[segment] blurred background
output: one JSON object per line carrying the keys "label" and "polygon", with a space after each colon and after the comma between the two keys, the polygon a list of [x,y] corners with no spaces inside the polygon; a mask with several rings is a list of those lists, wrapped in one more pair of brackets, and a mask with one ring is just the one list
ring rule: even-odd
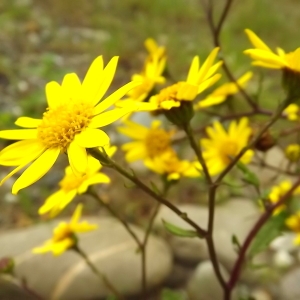
{"label": "blurred background", "polygon": [[[132,74],[140,70],[146,55],[143,43],[146,38],[151,37],[167,47],[169,69],[174,78],[181,79],[185,77],[192,57],[196,55],[205,58],[212,49],[212,38],[199,0],[125,0],[121,1],[105,0],[42,0],[1,0],[0,8],[0,129],[15,128],[13,124],[17,117],[22,116],[40,117],[46,107],[44,88],[45,84],[52,80],[60,82],[66,72],[76,72],[82,79],[93,58],[102,54],[107,63],[114,54],[120,56],[119,66],[112,86],[112,90],[129,81]],[[243,30],[248,27],[258,34],[272,48],[279,46],[289,52],[300,45],[299,20],[300,2],[296,0],[277,1],[271,0],[246,0],[234,2],[231,10],[222,30],[221,39],[223,53],[231,70],[237,78],[250,68],[250,59],[241,52],[251,46]],[[26,225],[38,220],[37,209],[51,192],[57,188],[57,183],[63,175],[63,168],[67,162],[62,159],[44,179],[14,196],[10,193],[13,180],[9,180],[0,189],[1,194],[0,205],[0,228],[6,228]],[[120,205],[120,209],[133,220],[148,212],[148,201],[137,201],[146,196],[137,190],[126,190],[127,194],[134,193],[133,201],[127,205],[123,193],[121,200],[116,188],[125,184],[113,176],[113,185],[103,188],[103,193]],[[266,71],[268,75],[264,82],[264,99],[266,106],[273,107],[274,97],[278,98],[278,86],[279,75]],[[179,186],[177,196],[187,201],[193,201],[194,195],[200,192],[191,179],[180,184],[188,188],[182,193]],[[218,0],[215,4],[215,17],[219,17],[224,1]],[[1,177],[8,173],[8,168],[1,167],[0,171]],[[0,149],[7,145],[7,141],[0,141]],[[89,203],[91,212],[98,208]]]}

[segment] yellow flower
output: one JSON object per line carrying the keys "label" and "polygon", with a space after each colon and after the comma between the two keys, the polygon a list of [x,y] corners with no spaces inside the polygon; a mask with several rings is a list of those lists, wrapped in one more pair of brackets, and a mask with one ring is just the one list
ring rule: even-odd
{"label": "yellow flower", "polygon": [[[169,110],[172,108],[180,107],[183,102],[190,102],[196,98],[196,96],[214,84],[222,76],[219,74],[215,74],[218,69],[222,64],[221,61],[215,64],[213,64],[220,48],[215,48],[209,55],[201,67],[200,66],[199,56],[194,57],[189,70],[187,78],[185,81],[181,81],[177,83],[165,88],[161,90],[159,94],[155,95],[150,98],[149,103],[144,103],[136,104],[138,109],[142,111]],[[132,101],[118,101],[118,106],[122,107],[131,106],[133,105]]]}
{"label": "yellow flower", "polygon": [[300,48],[298,48],[294,51],[289,53],[285,53],[284,49],[278,48],[276,49],[277,53],[273,52],[252,30],[246,29],[245,31],[250,41],[255,48],[246,50],[243,52],[249,56],[255,61],[251,64],[267,68],[278,69],[288,69],[296,72],[300,72]]}
{"label": "yellow flower", "polygon": [[[210,94],[204,99],[198,102],[195,106],[196,109],[199,109],[208,107],[219,104],[225,101],[228,97],[228,96],[233,95],[239,92],[239,88],[238,87],[234,82],[229,82],[231,83],[226,83],[217,88]],[[238,85],[243,88],[244,88],[250,79],[252,78],[253,74],[252,72],[247,72],[237,80]]]}
{"label": "yellow flower", "polygon": [[2,180],[1,184],[10,177],[23,168],[32,163],[15,182],[12,189],[13,194],[39,180],[54,164],[60,153],[66,152],[72,169],[75,174],[82,175],[86,173],[87,167],[87,155],[86,148],[101,147],[109,144],[110,139],[106,133],[98,128],[112,123],[133,110],[131,108],[106,110],[127,93],[131,89],[135,87],[140,83],[134,82],[128,83],[100,102],[110,85],[115,73],[118,57],[113,57],[104,69],[102,56],[98,56],[92,63],[82,83],[75,73],[67,74],[64,78],[62,84],[52,81],[46,85],[46,92],[48,107],[41,120],[25,117],[18,118],[15,124],[26,129],[6,130],[0,131],[0,138],[15,140],[22,140],[7,147],[0,152],[0,165],[17,167]]}
{"label": "yellow flower", "polygon": [[146,61],[150,60],[151,61],[153,57],[157,57],[159,59],[165,58],[166,54],[166,48],[163,46],[159,46],[154,39],[150,38],[146,39],[144,44],[149,54],[149,55]]}
{"label": "yellow flower", "polygon": [[132,162],[141,159],[152,158],[161,154],[167,151],[171,148],[171,138],[175,132],[171,131],[168,132],[161,128],[160,129],[161,123],[159,120],[154,120],[149,128],[131,121],[124,121],[124,124],[128,127],[119,127],[118,131],[129,137],[134,139],[135,141],[124,144],[122,147],[122,149],[127,152],[125,157],[128,162]]}
{"label": "yellow flower", "polygon": [[67,250],[72,248],[72,247],[76,246],[77,242],[76,233],[86,232],[91,231],[97,229],[98,225],[92,225],[85,221],[78,223],[81,216],[83,205],[79,204],[76,209],[71,219],[70,223],[62,222],[54,229],[52,239],[45,242],[43,246],[39,247],[33,249],[33,253],[41,253],[52,252],[56,256],[60,255]]}
{"label": "yellow flower", "polygon": [[136,101],[140,102],[145,100],[148,95],[153,89],[156,84],[162,84],[166,81],[162,74],[165,68],[166,60],[165,58],[159,59],[159,56],[153,56],[151,60],[147,60],[143,71],[139,74],[135,74],[131,77],[133,81],[139,81],[141,84],[128,92],[126,96],[128,97],[121,101]]}
{"label": "yellow flower", "polygon": [[[56,192],[50,196],[46,199],[44,204],[39,209],[39,214],[44,214],[49,213],[51,218],[60,213],[74,198],[77,194],[81,194],[85,193],[90,185],[102,183],[106,184],[110,182],[110,178],[106,175],[98,171],[103,167],[98,160],[89,155],[88,158],[88,167],[85,176],[76,176],[73,172],[71,167],[69,165],[65,170],[65,175],[59,184],[61,188]],[[116,151],[116,147],[112,147],[106,151],[110,157]]]}
{"label": "yellow flower", "polygon": [[300,211],[299,211],[287,218],[285,223],[288,228],[289,228],[297,234],[294,240],[294,244],[299,245],[300,243]]}
{"label": "yellow flower", "polygon": [[[209,171],[211,175],[215,175],[223,171],[230,163],[235,156],[239,154],[242,149],[247,145],[252,131],[248,124],[248,118],[243,118],[237,123],[236,121],[232,121],[229,126],[228,132],[226,132],[220,122],[214,122],[213,126],[207,127],[206,131],[208,136],[208,138],[201,139],[200,143],[203,150],[203,156],[207,164]],[[248,150],[241,158],[240,161],[245,164],[249,163],[254,153],[252,150]],[[201,169],[200,165],[198,165],[198,169]]]}
{"label": "yellow flower", "polygon": [[283,114],[287,116],[287,119],[291,121],[295,121],[299,120],[299,116],[300,110],[299,106],[296,104],[292,103],[287,106],[283,112]]}
{"label": "yellow flower", "polygon": [[170,150],[162,154],[151,159],[150,158],[144,159],[144,165],[154,172],[163,175],[167,176],[167,180],[178,180],[181,176],[192,177],[197,177],[201,175],[196,170],[193,164],[185,160],[180,161],[175,152],[171,148]]}
{"label": "yellow flower", "polygon": [[289,160],[293,162],[297,162],[300,158],[300,145],[298,144],[289,144],[285,149],[285,155]]}

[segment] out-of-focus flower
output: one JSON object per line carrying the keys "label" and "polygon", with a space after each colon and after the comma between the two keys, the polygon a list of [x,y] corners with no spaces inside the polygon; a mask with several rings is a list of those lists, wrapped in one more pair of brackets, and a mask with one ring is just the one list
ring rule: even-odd
{"label": "out-of-focus flower", "polygon": [[141,83],[130,82],[119,89],[99,103],[108,89],[115,74],[118,57],[113,57],[104,69],[103,60],[100,55],[92,63],[82,83],[75,73],[67,74],[64,78],[62,84],[52,81],[46,85],[46,92],[48,107],[41,120],[27,117],[20,117],[15,124],[25,129],[7,130],[0,131],[0,138],[15,140],[22,140],[3,149],[0,153],[0,165],[16,167],[2,180],[1,184],[20,170],[31,164],[15,182],[12,189],[13,194],[37,181],[48,172],[62,152],[66,152],[72,169],[75,174],[81,176],[87,172],[87,155],[86,148],[101,147],[109,144],[110,140],[108,135],[99,128],[112,123],[132,111],[132,107],[121,109],[114,109],[104,112],[130,90]]}
{"label": "out-of-focus flower", "polygon": [[[211,175],[215,175],[223,171],[231,162],[234,157],[237,156],[244,147],[247,146],[249,138],[252,132],[251,128],[249,127],[247,118],[242,118],[239,122],[233,121],[229,124],[228,132],[225,130],[220,122],[214,122],[212,126],[206,128],[206,132],[208,136],[208,138],[201,139],[200,143],[203,150],[203,156],[206,162],[209,171]],[[254,153],[253,150],[247,150],[245,154],[241,157],[240,161],[245,164],[250,162]],[[198,169],[201,169],[200,165],[198,165]]]}
{"label": "out-of-focus flower", "polygon": [[41,253],[52,252],[56,256],[60,255],[69,249],[75,247],[77,243],[77,239],[76,234],[79,233],[91,231],[96,229],[99,227],[96,225],[92,225],[85,221],[79,222],[81,216],[83,205],[79,204],[76,209],[71,219],[70,223],[62,222],[54,229],[52,239],[45,242],[43,246],[39,247],[33,249],[33,253]]}
{"label": "out-of-focus flower", "polygon": [[128,162],[131,162],[142,159],[151,158],[158,156],[171,149],[171,139],[175,132],[173,131],[166,131],[160,127],[162,123],[158,120],[153,120],[150,128],[144,126],[131,121],[124,121],[125,127],[119,127],[118,131],[131,138],[136,141],[125,143],[122,147],[122,149],[127,152],[125,157]]}
{"label": "out-of-focus flower", "polygon": [[293,103],[287,106],[283,112],[284,115],[286,115],[287,119],[291,121],[295,121],[299,120],[300,116],[300,109],[298,105]]}
{"label": "out-of-focus flower", "polygon": [[163,46],[159,46],[154,39],[150,38],[147,38],[144,43],[145,47],[147,50],[149,54],[145,62],[150,61],[155,57],[159,59],[159,60],[165,58],[166,58],[166,48]]}
{"label": "out-of-focus flower", "polygon": [[[239,89],[236,83],[232,82],[228,83],[226,83],[217,88],[210,94],[204,99],[199,101],[195,106],[195,109],[199,109],[209,107],[215,105],[217,105],[223,102],[231,95],[233,95],[239,92]],[[242,88],[246,88],[245,87],[250,79],[252,78],[253,74],[252,72],[247,72],[237,80],[238,85]]]}
{"label": "out-of-focus flower", "polygon": [[181,179],[179,178],[183,176],[190,177],[199,177],[200,173],[196,169],[193,164],[186,160],[180,160],[177,156],[173,149],[169,151],[165,152],[161,155],[155,157],[151,159],[149,158],[144,160],[144,165],[154,172],[166,176],[168,180],[176,180]]}
{"label": "out-of-focus flower", "polygon": [[300,145],[298,144],[289,144],[285,149],[285,155],[291,162],[295,162],[299,161],[300,157]]}
{"label": "out-of-focus flower", "polygon": [[[61,188],[46,199],[44,204],[39,209],[39,214],[44,214],[49,213],[51,218],[60,213],[75,197],[77,194],[81,194],[85,193],[90,185],[101,184],[106,184],[110,182],[110,178],[106,175],[98,171],[102,168],[102,166],[99,161],[92,157],[93,156],[88,156],[88,167],[85,176],[76,176],[69,165],[65,170],[65,175],[59,184]],[[106,153],[111,157],[116,150],[116,147],[112,147],[108,149],[107,148]]]}
{"label": "out-of-focus flower", "polygon": [[296,233],[296,238],[295,236],[294,242],[297,246],[298,245],[300,244],[300,211],[299,211],[294,214],[290,216],[286,219],[286,226]]}

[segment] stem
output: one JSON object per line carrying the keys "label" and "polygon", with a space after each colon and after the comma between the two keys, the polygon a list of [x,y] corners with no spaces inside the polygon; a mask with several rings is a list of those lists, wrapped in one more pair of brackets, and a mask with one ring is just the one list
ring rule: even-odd
{"label": "stem", "polygon": [[100,273],[98,270],[90,260],[86,254],[86,253],[81,250],[78,246],[73,247],[74,252],[75,251],[82,257],[90,268],[94,273],[95,275],[99,277],[111,293],[118,299],[122,300],[124,299],[122,295],[121,295],[107,278],[104,274]]}
{"label": "stem", "polygon": [[193,132],[191,128],[190,123],[187,123],[183,128],[189,140],[190,144],[194,151],[201,166],[203,170],[204,175],[208,185],[212,184],[212,180],[207,166],[202,154],[202,152],[200,148],[200,143],[198,144],[195,140]]}
{"label": "stem", "polygon": [[224,300],[230,300],[231,293],[236,284],[240,274],[247,251],[253,240],[259,231],[266,222],[272,215],[274,210],[281,205],[292,195],[295,190],[300,184],[300,177],[293,185],[289,191],[283,196],[281,198],[278,202],[274,204],[262,214],[249,233],[241,247],[239,253],[239,255],[234,265],[231,275],[227,284],[227,288],[225,291]]}
{"label": "stem", "polygon": [[[146,185],[141,181],[133,174],[130,173],[112,160],[111,158],[107,157],[104,158],[108,161],[109,161],[109,165],[106,165],[106,166],[114,169],[126,178],[133,182],[134,183],[147,194],[149,195],[162,204],[166,206],[195,229],[199,237],[202,238],[206,236],[207,232],[207,231],[203,229],[199,226],[194,221],[189,218],[185,212],[183,212],[170,202],[162,196],[153,191],[151,188]],[[93,149],[89,149],[90,154],[97,159],[101,161],[102,157],[102,153],[96,149],[94,147]]]}

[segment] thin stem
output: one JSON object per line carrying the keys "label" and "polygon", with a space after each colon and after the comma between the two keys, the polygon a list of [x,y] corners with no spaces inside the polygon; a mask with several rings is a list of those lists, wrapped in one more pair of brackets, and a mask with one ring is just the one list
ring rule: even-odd
{"label": "thin stem", "polygon": [[253,227],[246,238],[243,244],[241,245],[238,257],[234,265],[231,275],[227,284],[227,288],[225,291],[224,300],[230,300],[231,293],[236,284],[240,274],[245,258],[247,251],[253,240],[259,231],[266,222],[272,215],[275,209],[281,205],[292,195],[295,190],[300,184],[300,177],[293,185],[287,193],[283,196],[281,198],[278,202],[274,204],[265,211],[258,220]]}
{"label": "thin stem", "polygon": [[[111,158],[105,156],[105,159],[110,162],[106,166],[114,169],[126,178],[134,183],[147,194],[149,195],[162,204],[163,204],[173,211],[178,216],[185,221],[195,229],[199,237],[202,238],[206,236],[207,231],[203,229],[192,220],[188,216],[185,212],[182,211],[166,199],[160,195],[155,192],[136,177],[134,174],[130,173],[112,160]],[[92,149],[89,149],[90,154],[97,159],[102,160],[102,153],[93,147]]]}
{"label": "thin stem", "polygon": [[195,138],[193,132],[191,128],[190,123],[189,123],[183,127],[183,129],[185,132],[192,148],[194,151],[201,166],[203,170],[204,175],[208,185],[210,185],[212,182],[211,176],[210,176],[208,168],[202,154],[202,152],[200,148],[200,143],[195,142]]}
{"label": "thin stem", "polygon": [[99,277],[111,293],[118,299],[122,300],[124,299],[123,297],[117,290],[104,274],[103,274],[100,272],[99,271],[90,260],[84,251],[77,246],[72,249],[75,251],[84,259],[86,263],[97,277]]}

